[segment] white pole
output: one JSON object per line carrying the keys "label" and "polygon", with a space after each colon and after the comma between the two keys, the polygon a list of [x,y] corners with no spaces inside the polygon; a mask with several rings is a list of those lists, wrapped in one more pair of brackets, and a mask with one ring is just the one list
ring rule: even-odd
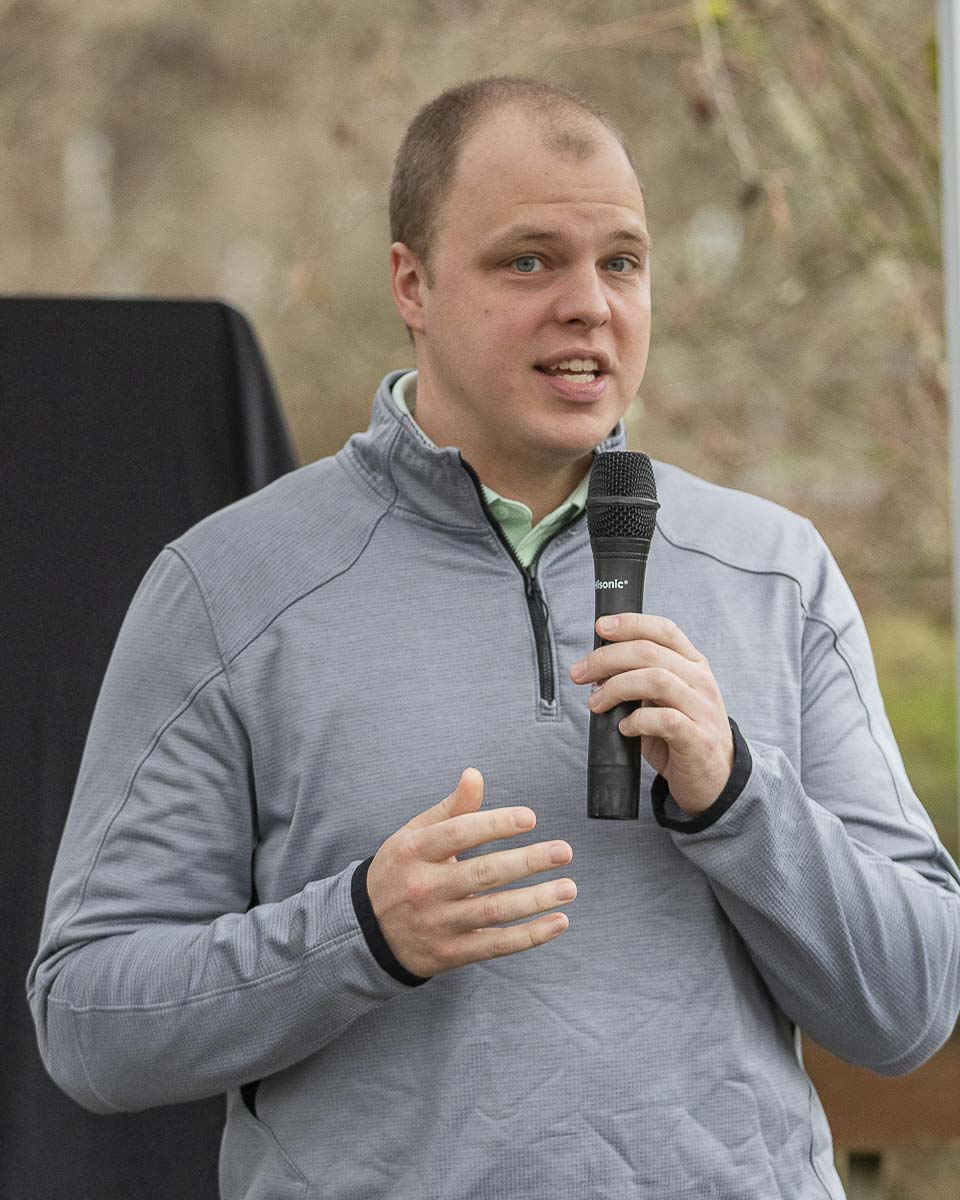
{"label": "white pole", "polygon": [[[956,743],[960,750],[960,153],[957,148],[960,134],[960,0],[939,0],[938,27],[938,66],[941,155],[942,235],[943,249],[951,492],[952,537],[953,622],[955,639],[955,675],[957,691],[957,718]],[[960,778],[956,798],[958,825],[958,844],[953,849],[960,854]]]}

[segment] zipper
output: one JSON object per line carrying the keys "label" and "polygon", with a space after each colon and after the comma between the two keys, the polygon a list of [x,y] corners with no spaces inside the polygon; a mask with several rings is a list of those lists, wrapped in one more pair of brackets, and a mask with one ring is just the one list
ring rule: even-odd
{"label": "zipper", "polygon": [[524,579],[525,593],[537,651],[540,700],[551,706],[555,703],[555,683],[548,626],[550,613],[536,574],[538,563],[543,552],[554,539],[584,516],[585,510],[581,511],[559,528],[540,546],[528,569],[519,559],[490,510],[484,497],[481,483],[474,469],[460,454],[460,462],[473,480],[484,513],[496,534]]}

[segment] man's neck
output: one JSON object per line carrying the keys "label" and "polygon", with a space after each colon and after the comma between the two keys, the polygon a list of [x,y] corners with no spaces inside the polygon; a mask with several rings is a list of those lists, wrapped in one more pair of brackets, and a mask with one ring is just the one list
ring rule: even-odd
{"label": "man's neck", "polygon": [[559,466],[555,463],[532,464],[502,452],[471,435],[469,430],[446,428],[443,421],[429,410],[425,413],[418,403],[415,413],[417,423],[437,446],[456,445],[482,483],[505,498],[522,502],[530,508],[534,527],[547,515],[560,506],[582,481],[592,464],[593,451],[576,460]]}
{"label": "man's neck", "polygon": [[507,451],[490,442],[482,430],[474,430],[461,418],[452,419],[446,406],[432,404],[429,392],[421,387],[422,375],[418,370],[417,386],[413,395],[408,392],[406,400],[414,419],[432,441],[439,446],[457,446],[482,483],[505,498],[521,502],[530,508],[534,527],[546,516],[562,504],[581,482],[591,467],[593,456],[592,450],[575,460],[560,464],[553,460],[533,462],[519,458],[515,450]]}
{"label": "man's neck", "polygon": [[548,475],[538,476],[522,469],[504,470],[504,465],[497,461],[485,461],[478,453],[473,455],[461,446],[464,458],[468,461],[484,484],[505,498],[520,501],[530,508],[534,527],[547,515],[561,505],[583,480],[592,463],[592,453],[580,460]]}

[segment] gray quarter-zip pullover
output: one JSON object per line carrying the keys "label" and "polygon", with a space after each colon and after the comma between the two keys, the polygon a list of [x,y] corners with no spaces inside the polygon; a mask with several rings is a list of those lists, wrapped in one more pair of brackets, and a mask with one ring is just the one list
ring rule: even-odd
{"label": "gray quarter-zip pullover", "polygon": [[[960,873],[912,789],[886,717],[863,621],[834,558],[810,521],[762,498],[714,485],[654,459],[660,506],[646,579],[645,610],[671,618],[707,657],[737,732],[739,781],[693,824],[644,764],[639,821],[595,821],[586,817],[587,693],[567,673],[593,646],[593,562],[584,514],[554,534],[526,572],[487,515],[476,480],[454,447],[431,448],[390,397],[394,371],[379,386],[370,426],[335,455],[310,463],[201,521],[160,551],[128,607],[98,698],[49,891],[41,942],[26,985],[45,1066],[59,1086],[87,1109],[107,1114],[228,1093],[219,1175],[223,1200],[668,1200],[837,1200],[843,1196],[824,1112],[801,1062],[799,1028],[838,1056],[890,1076],[915,1069],[947,1040],[960,1009]],[[401,969],[378,932],[365,889],[365,867],[387,836],[450,792],[468,764],[485,775],[484,808],[528,804],[539,818],[531,834],[476,848],[460,858],[559,837],[570,842],[578,891],[568,931],[541,947],[418,979]],[[597,451],[626,448],[622,423]]]}

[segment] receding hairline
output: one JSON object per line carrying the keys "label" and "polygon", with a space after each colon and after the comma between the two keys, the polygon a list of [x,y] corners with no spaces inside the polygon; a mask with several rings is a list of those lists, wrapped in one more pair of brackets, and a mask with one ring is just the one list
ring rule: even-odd
{"label": "receding hairline", "polygon": [[557,97],[548,104],[529,96],[517,95],[504,98],[479,115],[472,124],[459,148],[454,175],[450,182],[451,188],[459,173],[470,145],[500,117],[509,112],[521,113],[538,134],[545,148],[563,158],[584,161],[597,153],[605,140],[615,145],[624,156],[637,181],[641,193],[645,195],[645,188],[637,173],[631,156],[618,131],[606,122],[604,118],[564,97]]}
{"label": "receding hairline", "polygon": [[[545,149],[566,161],[584,162],[603,149],[605,133],[607,145],[614,144],[622,153],[643,195],[644,189],[629,154],[615,131],[611,130],[602,119],[571,104],[563,114],[552,112],[547,114],[524,98],[510,98],[484,114],[471,127],[459,148],[453,173],[434,212],[431,233],[431,250],[445,227],[448,204],[459,183],[465,160],[475,139],[489,128],[507,110],[521,110],[540,135]],[[639,236],[647,253],[650,248],[649,233],[645,231]],[[536,231],[532,237],[556,239],[556,234]],[[503,241],[503,236],[491,237],[491,244]],[[573,114],[574,121],[564,121],[567,112]],[[632,237],[638,237],[633,231],[622,231]],[[499,234],[512,232],[504,227]]]}

